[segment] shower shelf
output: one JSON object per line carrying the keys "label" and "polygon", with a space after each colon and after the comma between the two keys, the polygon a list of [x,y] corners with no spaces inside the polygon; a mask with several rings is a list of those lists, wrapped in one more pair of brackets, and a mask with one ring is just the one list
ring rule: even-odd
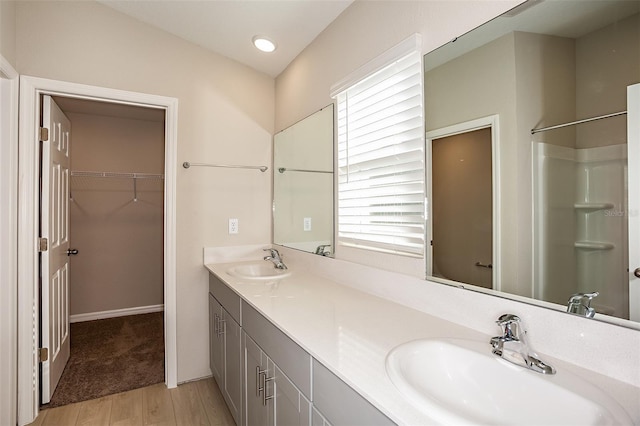
{"label": "shower shelf", "polygon": [[573,207],[577,210],[587,211],[588,212],[601,210],[612,209],[615,205],[611,203],[575,203]]}
{"label": "shower shelf", "polygon": [[574,247],[579,249],[594,250],[610,250],[616,247],[612,243],[593,241],[577,241],[574,243]]}

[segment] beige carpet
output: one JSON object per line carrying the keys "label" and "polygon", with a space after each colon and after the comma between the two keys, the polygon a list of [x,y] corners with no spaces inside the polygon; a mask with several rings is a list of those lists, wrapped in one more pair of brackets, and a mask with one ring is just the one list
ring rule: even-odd
{"label": "beige carpet", "polygon": [[154,313],[75,323],[71,324],[71,351],[70,358],[51,400],[47,407],[54,407],[96,398],[146,386],[164,381],[164,339],[163,312]]}

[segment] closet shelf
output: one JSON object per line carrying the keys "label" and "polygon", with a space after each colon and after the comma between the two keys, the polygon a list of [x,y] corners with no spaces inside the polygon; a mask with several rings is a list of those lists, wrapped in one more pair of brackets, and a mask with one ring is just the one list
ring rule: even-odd
{"label": "closet shelf", "polygon": [[612,243],[593,241],[577,241],[573,244],[575,248],[589,250],[610,250],[616,247]]}
{"label": "closet shelf", "polygon": [[575,203],[574,206],[575,209],[589,212],[601,210],[611,209],[615,206],[614,205],[613,203]]}
{"label": "closet shelf", "polygon": [[[156,179],[157,180],[164,180],[164,174],[137,173],[109,172],[87,171],[71,171],[70,173],[72,178],[104,178],[127,179],[131,179],[133,184],[132,189],[134,202],[138,202],[138,180],[141,179],[147,181]],[[73,201],[73,189],[70,188],[69,197]],[[83,180],[81,179],[76,181],[76,185]]]}

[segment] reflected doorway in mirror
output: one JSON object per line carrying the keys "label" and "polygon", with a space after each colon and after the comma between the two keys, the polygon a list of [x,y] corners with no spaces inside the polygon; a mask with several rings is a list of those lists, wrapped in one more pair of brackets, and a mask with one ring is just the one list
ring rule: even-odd
{"label": "reflected doorway in mirror", "polygon": [[489,289],[499,289],[499,276],[498,259],[499,239],[495,236],[499,229],[498,212],[498,192],[494,187],[499,166],[495,160],[498,142],[497,129],[498,116],[492,116],[428,132],[426,136],[427,146],[426,172],[428,208],[427,235],[429,243],[427,253],[427,277],[439,281],[463,283]]}

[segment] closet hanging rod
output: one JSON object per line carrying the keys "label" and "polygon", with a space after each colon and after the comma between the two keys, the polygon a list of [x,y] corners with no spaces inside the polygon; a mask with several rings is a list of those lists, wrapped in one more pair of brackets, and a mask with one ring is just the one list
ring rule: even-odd
{"label": "closet hanging rod", "polygon": [[622,111],[618,112],[595,117],[579,120],[562,124],[541,128],[532,129],[530,134],[534,134],[546,131],[565,127],[580,124],[598,120],[614,117],[627,114],[627,111]]}
{"label": "closet hanging rod", "polygon": [[286,171],[301,172],[316,173],[320,173],[333,174],[333,171],[312,170],[300,169],[286,168],[282,167],[278,169],[279,173],[283,173]]}
{"label": "closet hanging rod", "polygon": [[187,169],[193,166],[211,167],[224,168],[231,168],[252,169],[256,169],[262,171],[260,172],[265,172],[269,168],[266,166],[257,166],[235,165],[209,164],[205,163],[198,163],[184,162],[183,165],[184,168]]}
{"label": "closet hanging rod", "polygon": [[118,178],[141,179],[164,179],[164,175],[160,174],[140,173],[133,173],[111,172],[84,171],[83,171],[71,171],[71,177],[89,177],[112,178]]}

